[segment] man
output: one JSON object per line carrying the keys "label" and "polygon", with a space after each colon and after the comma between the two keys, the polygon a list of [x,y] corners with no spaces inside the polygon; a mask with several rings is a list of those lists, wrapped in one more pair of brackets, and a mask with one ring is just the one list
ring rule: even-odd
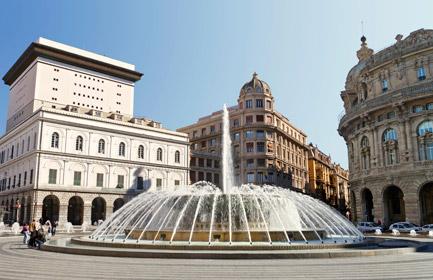
{"label": "man", "polygon": [[33,219],[31,225],[30,223],[29,229],[30,233],[36,230],[36,223],[35,219]]}

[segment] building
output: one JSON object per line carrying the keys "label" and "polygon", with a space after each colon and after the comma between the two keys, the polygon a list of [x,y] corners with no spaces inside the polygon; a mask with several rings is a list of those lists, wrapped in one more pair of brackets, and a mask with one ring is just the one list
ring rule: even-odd
{"label": "building", "polygon": [[57,220],[61,223],[70,222],[75,225],[103,220],[133,196],[144,191],[164,188],[168,185],[188,184],[189,143],[186,134],[163,129],[158,122],[133,116],[134,85],[142,75],[130,64],[41,38],[29,46],[2,79],[10,87],[8,110],[7,131],[0,139],[0,204],[8,212],[4,220],[26,222],[32,219]]}
{"label": "building", "polygon": [[[290,187],[303,191],[308,180],[308,146],[306,142],[307,135],[296,127],[285,117],[276,111],[274,105],[274,98],[267,83],[259,79],[255,72],[252,79],[241,87],[237,105],[229,108],[230,122],[234,155],[235,174],[237,183],[274,184],[286,187]],[[193,124],[177,130],[188,134],[191,142],[190,181],[195,182],[205,180],[218,185],[222,185],[220,158],[221,160],[222,110],[201,118]]]}
{"label": "building", "polygon": [[345,90],[341,92],[341,97],[344,102],[345,113],[339,124],[339,132],[344,138],[348,147],[350,178],[350,190],[352,214],[355,219],[373,221],[381,220],[386,226],[397,221],[409,221],[422,224],[433,223],[433,72],[433,30],[421,29],[413,32],[405,38],[398,34],[394,44],[376,53],[367,46],[366,39],[363,35],[361,47],[357,54],[359,61],[348,73],[345,86]]}
{"label": "building", "polygon": [[349,207],[348,185],[349,177],[348,171],[341,167],[339,164],[332,162],[331,156],[324,153],[316,146],[311,143],[309,145],[308,169],[309,175],[309,188],[307,188],[307,193],[323,201],[337,209],[342,213],[345,214]]}

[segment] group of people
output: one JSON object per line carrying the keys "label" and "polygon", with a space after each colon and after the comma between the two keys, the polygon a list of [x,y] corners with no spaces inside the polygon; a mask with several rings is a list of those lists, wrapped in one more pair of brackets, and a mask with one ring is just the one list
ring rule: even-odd
{"label": "group of people", "polygon": [[42,218],[38,221],[33,220],[29,225],[25,223],[22,229],[22,233],[24,236],[23,243],[28,245],[29,248],[36,248],[40,249],[40,246],[48,239],[55,235],[58,222],[57,221],[52,224],[48,219],[44,224]]}

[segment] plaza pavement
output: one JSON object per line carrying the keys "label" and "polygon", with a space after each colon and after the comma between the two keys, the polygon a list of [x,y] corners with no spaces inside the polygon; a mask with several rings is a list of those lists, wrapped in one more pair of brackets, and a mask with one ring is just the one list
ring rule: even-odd
{"label": "plaza pavement", "polygon": [[30,249],[23,245],[21,237],[0,237],[0,279],[16,279],[21,278],[50,280],[51,279],[152,279],[420,279],[433,279],[433,251],[432,247],[425,252],[409,253],[400,255],[326,259],[254,260],[156,259],[101,257],[63,254]]}

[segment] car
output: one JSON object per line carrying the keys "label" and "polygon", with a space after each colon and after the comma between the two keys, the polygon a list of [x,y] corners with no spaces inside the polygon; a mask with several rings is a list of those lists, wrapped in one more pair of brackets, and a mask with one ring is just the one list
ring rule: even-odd
{"label": "car", "polygon": [[357,226],[358,230],[362,232],[374,232],[378,229],[382,231],[384,229],[381,226],[373,222],[359,222]]}
{"label": "car", "polygon": [[423,226],[422,227],[421,231],[424,232],[426,232],[433,231],[433,224],[427,224]]}
{"label": "car", "polygon": [[398,223],[391,224],[389,228],[390,232],[391,231],[394,229],[398,230],[400,232],[411,232],[411,230],[414,230],[415,232],[419,232],[422,230],[421,227],[418,226],[412,223],[406,222],[396,222]]}

